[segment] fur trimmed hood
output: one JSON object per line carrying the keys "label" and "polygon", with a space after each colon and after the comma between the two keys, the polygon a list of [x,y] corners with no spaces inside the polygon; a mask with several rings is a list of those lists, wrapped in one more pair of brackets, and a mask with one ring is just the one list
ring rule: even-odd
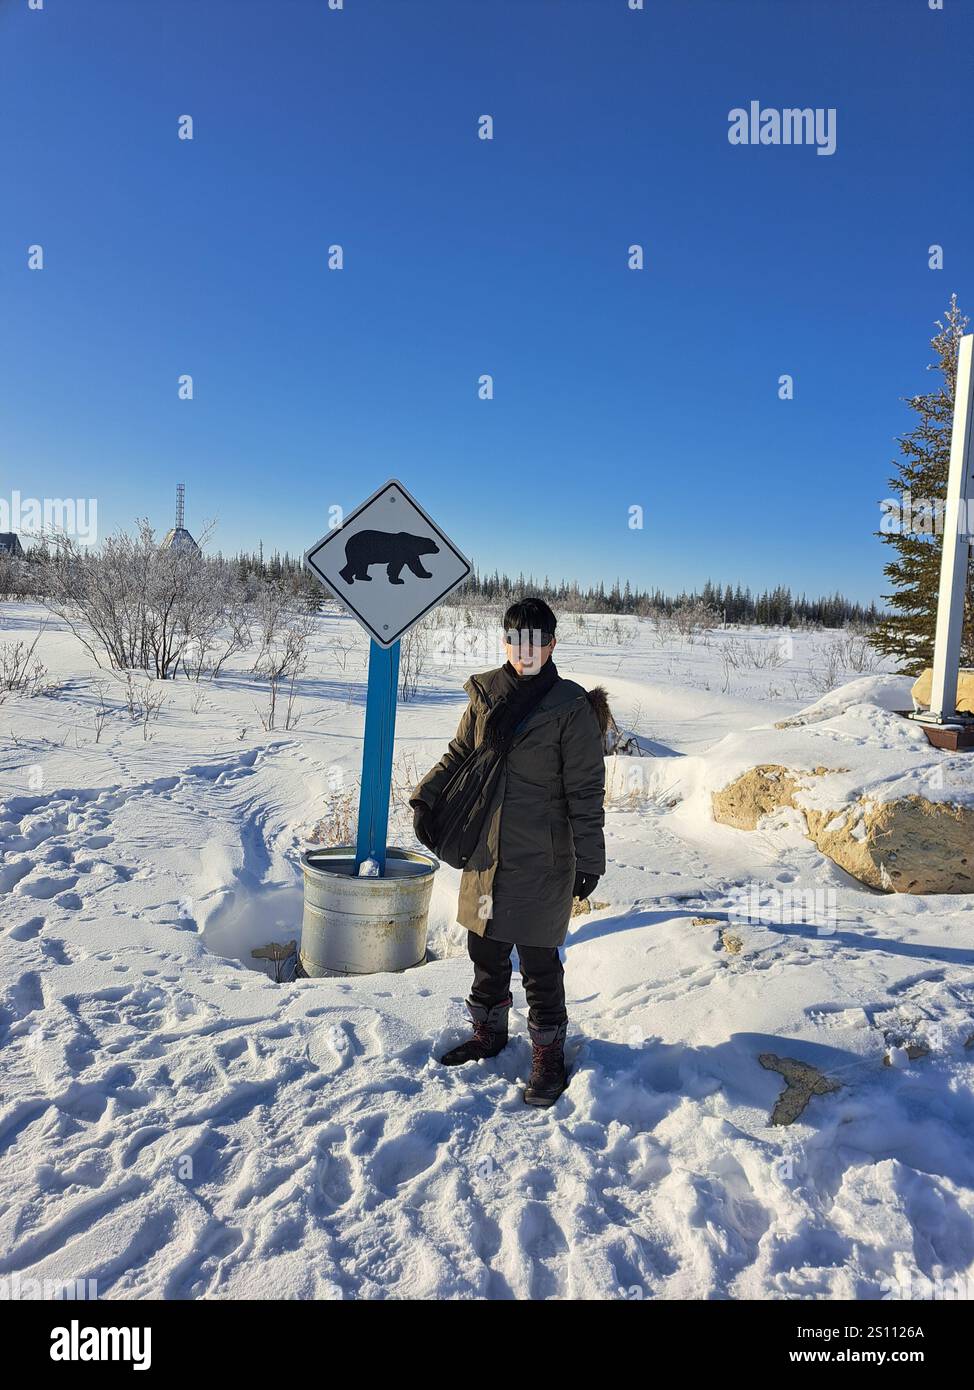
{"label": "fur trimmed hood", "polygon": [[607,751],[612,745],[619,732],[618,727],[610,709],[607,692],[604,687],[598,686],[587,692],[587,697],[598,721],[604,744]]}

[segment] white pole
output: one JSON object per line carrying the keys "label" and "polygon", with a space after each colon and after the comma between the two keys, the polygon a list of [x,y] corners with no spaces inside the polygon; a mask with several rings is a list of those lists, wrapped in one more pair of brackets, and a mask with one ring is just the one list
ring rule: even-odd
{"label": "white pole", "polygon": [[971,446],[974,429],[974,334],[965,334],[959,343],[950,459],[945,516],[930,707],[930,719],[942,724],[956,718],[957,686],[970,548],[970,525],[974,508],[974,453]]}

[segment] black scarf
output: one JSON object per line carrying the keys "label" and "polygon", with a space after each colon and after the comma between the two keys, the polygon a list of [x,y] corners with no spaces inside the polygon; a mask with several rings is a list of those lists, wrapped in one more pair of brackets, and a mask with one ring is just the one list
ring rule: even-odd
{"label": "black scarf", "polygon": [[504,693],[491,709],[484,726],[484,744],[498,752],[506,752],[520,723],[528,716],[560,678],[553,660],[550,656],[539,671],[531,676],[519,676],[509,661],[505,661],[502,670]]}

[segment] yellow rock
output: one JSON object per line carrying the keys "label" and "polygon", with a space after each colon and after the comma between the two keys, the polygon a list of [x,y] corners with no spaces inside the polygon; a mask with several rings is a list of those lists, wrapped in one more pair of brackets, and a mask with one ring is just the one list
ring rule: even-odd
{"label": "yellow rock", "polygon": [[[958,685],[956,711],[974,713],[974,668],[961,668],[958,678]],[[916,705],[925,708],[929,708],[932,685],[932,668],[926,668],[914,683],[911,693]]]}
{"label": "yellow rock", "polygon": [[881,802],[860,801],[840,813],[805,811],[809,835],[822,852],[857,879],[879,890],[920,894],[954,894],[974,891],[974,809],[945,802],[932,802],[918,795]]}
{"label": "yellow rock", "polygon": [[812,1065],[789,1058],[781,1058],[772,1053],[759,1054],[758,1060],[763,1067],[781,1074],[786,1084],[772,1111],[771,1123],[775,1125],[785,1125],[793,1123],[800,1117],[813,1095],[824,1095],[841,1089],[841,1084],[827,1077]]}
{"label": "yellow rock", "polygon": [[603,909],[609,906],[609,903],[604,901],[595,901],[588,899],[581,899],[575,898],[572,903],[571,914],[572,917],[585,914]]}
{"label": "yellow rock", "polygon": [[815,768],[809,773],[796,772],[781,765],[759,765],[745,772],[727,787],[712,793],[714,816],[719,823],[747,830],[754,829],[763,816],[782,807],[793,807],[793,795],[807,776],[820,776],[839,769]]}
{"label": "yellow rock", "polygon": [[[826,856],[861,882],[882,891],[924,894],[954,894],[974,891],[974,808],[913,795],[879,802],[863,797],[838,810],[819,811],[801,808],[808,836]],[[809,775],[777,765],[762,765],[745,772],[727,787],[713,793],[712,802],[715,821],[742,829],[754,829],[761,817],[784,806],[795,807],[794,796]],[[829,769],[815,768],[812,775],[824,775]]]}

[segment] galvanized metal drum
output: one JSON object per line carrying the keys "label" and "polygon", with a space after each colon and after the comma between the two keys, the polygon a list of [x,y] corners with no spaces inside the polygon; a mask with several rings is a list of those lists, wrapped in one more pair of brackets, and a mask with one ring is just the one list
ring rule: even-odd
{"label": "galvanized metal drum", "polygon": [[300,958],[305,973],[312,978],[333,972],[361,974],[405,970],[422,962],[426,953],[427,919],[434,875],[439,861],[421,852],[392,848],[386,850],[386,870],[383,877],[357,877],[354,847],[313,849],[302,856],[304,879],[304,906]]}

